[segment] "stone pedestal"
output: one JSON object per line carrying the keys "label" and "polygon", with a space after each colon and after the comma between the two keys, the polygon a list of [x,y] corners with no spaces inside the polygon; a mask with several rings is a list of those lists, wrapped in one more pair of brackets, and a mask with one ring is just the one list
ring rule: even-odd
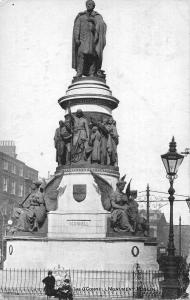
{"label": "stone pedestal", "polygon": [[[111,213],[103,208],[100,191],[92,176],[91,171],[99,175],[107,181],[115,191],[116,184],[120,176],[117,161],[108,163],[100,162],[95,163],[90,159],[84,160],[79,155],[79,158],[64,165],[57,167],[56,174],[64,174],[59,187],[59,195],[57,201],[57,210],[48,212],[47,221],[47,229],[46,234],[40,231],[36,234],[18,232],[16,235],[7,237],[7,255],[5,263],[5,268],[31,268],[44,269],[55,268],[60,265],[68,269],[93,270],[111,270],[124,271],[133,270],[135,264],[139,263],[142,269],[158,269],[156,258],[157,254],[156,241],[143,236],[134,236],[128,233],[119,234],[110,229],[110,219]],[[97,124],[102,122],[103,118],[110,118],[112,115],[112,110],[116,108],[119,102],[112,94],[104,79],[92,78],[85,77],[78,80],[74,80],[67,90],[66,95],[59,100],[59,104],[65,111],[66,120],[68,119],[69,107],[74,115],[78,109],[82,110],[90,128],[91,123]]]}
{"label": "stone pedestal", "polygon": [[[92,238],[90,237],[101,238],[106,237],[107,229],[107,217],[111,214],[103,209],[101,201],[101,196],[99,192],[92,176],[90,170],[96,171],[100,174],[115,188],[116,183],[119,175],[117,171],[113,171],[88,167],[90,168],[77,168],[64,169],[64,175],[60,185],[64,192],[58,198],[58,206],[56,211],[48,213],[48,237],[53,238],[77,237],[80,238]],[[82,195],[83,200],[77,198],[79,195],[75,193],[80,186],[84,187],[84,196]]]}
{"label": "stone pedestal", "polygon": [[59,103],[63,109],[65,109],[67,115],[69,102],[72,108],[75,113],[77,109],[81,108],[85,111],[90,111],[95,113],[99,112],[100,113],[111,115],[113,109],[117,107],[119,102],[116,98],[112,96],[112,93],[110,89],[106,84],[106,80],[90,77],[81,78],[74,82],[69,86],[65,96],[59,99]]}
{"label": "stone pedestal", "polygon": [[[72,238],[46,237],[35,237],[31,235],[11,238],[7,238],[7,259],[5,262],[4,268],[27,269],[53,269],[58,267],[58,265],[67,269],[83,270],[132,271],[136,263],[139,263],[142,269],[158,269],[155,259],[156,255],[156,242],[148,242],[146,238],[122,237],[104,237],[106,238],[97,237],[93,232],[89,238],[81,237],[80,228],[79,229],[79,237],[72,236],[72,231],[71,234]],[[137,248],[139,250],[139,254],[135,257],[134,255]],[[9,250],[12,249],[12,254]]]}

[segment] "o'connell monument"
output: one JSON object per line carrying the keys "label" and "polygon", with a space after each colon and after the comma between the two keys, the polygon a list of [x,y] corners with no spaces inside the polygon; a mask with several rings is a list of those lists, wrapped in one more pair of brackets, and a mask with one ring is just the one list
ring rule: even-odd
{"label": "o'connell monument", "polygon": [[32,192],[14,212],[15,221],[14,225],[7,237],[7,248],[5,268],[28,268],[43,269],[54,268],[59,265],[69,269],[92,270],[117,270],[121,271],[132,270],[136,262],[143,268],[157,268],[156,257],[156,242],[151,240],[147,235],[147,221],[139,216],[138,205],[136,201],[137,191],[130,188],[130,182],[125,182],[125,176],[120,177],[119,173],[117,148],[119,143],[119,137],[116,121],[112,116],[112,112],[120,102],[115,98],[106,82],[106,76],[102,68],[103,53],[106,43],[106,25],[103,18],[98,12],[94,11],[95,5],[94,1],[88,0],[86,4],[86,11],[78,13],[74,21],[72,43],[72,66],[77,72],[63,97],[59,99],[58,103],[65,112],[65,120],[57,121],[59,125],[55,132],[54,141],[57,165],[54,177],[47,183],[35,183],[32,187]]}

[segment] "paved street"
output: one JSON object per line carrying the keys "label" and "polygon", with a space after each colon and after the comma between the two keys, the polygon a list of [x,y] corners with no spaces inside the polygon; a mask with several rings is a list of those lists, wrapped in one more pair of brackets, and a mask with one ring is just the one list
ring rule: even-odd
{"label": "paved street", "polygon": [[[0,300],[33,300],[47,300],[47,297],[45,296],[40,296],[22,295],[4,295],[0,294]],[[90,299],[97,300],[107,300],[111,299],[115,300],[118,298],[106,298],[100,297],[98,298],[92,298]],[[140,300],[136,298],[131,298],[127,297],[129,298],[119,298],[117,299],[128,300]],[[161,298],[144,298],[142,299],[151,300],[161,300]],[[89,299],[86,297],[84,298],[80,297],[82,298],[77,297],[76,300],[85,300]],[[184,300],[190,300],[190,298],[184,298]],[[53,297],[52,297],[51,299],[58,299]],[[181,299],[183,298],[179,298],[179,300]],[[170,300],[172,299],[167,299]],[[167,300],[166,298],[165,300]]]}
{"label": "paved street", "polygon": [[[47,300],[47,297],[45,296],[39,296],[23,295],[4,295],[0,294],[0,300],[26,300],[24,299],[29,300]],[[103,297],[99,298],[93,298],[93,300],[106,300],[104,299],[108,300],[108,298],[104,298]],[[85,298],[81,298],[78,297],[74,299],[81,300],[85,300],[89,299],[87,297]],[[125,298],[127,299],[122,298],[122,300],[133,300],[131,299],[135,300],[135,298]],[[52,299],[58,299],[53,297],[50,299],[54,300]],[[151,300],[153,299],[149,298],[147,299]],[[159,300],[155,298],[154,298],[154,300]],[[112,299],[114,298],[109,298]],[[116,299],[115,297],[114,299]]]}
{"label": "paved street", "polygon": [[39,299],[44,300],[46,299],[47,300],[47,297],[45,296],[36,296],[20,295],[0,295],[0,300],[25,300],[23,299],[30,300],[35,300]]}
{"label": "paved street", "polygon": [[[29,300],[47,300],[47,297],[45,296],[29,296],[25,295],[21,296],[17,295],[13,296],[14,295],[0,295],[0,300],[26,300],[24,299]],[[57,299],[55,298],[50,298],[53,299]]]}
{"label": "paved street", "polygon": [[[24,299],[29,300],[47,300],[47,298],[44,294],[44,296],[40,296],[24,295],[4,295],[0,294],[0,300],[26,300]],[[100,297],[98,298],[92,298],[90,299],[97,300],[108,300],[109,298],[107,298]],[[80,298],[78,297],[73,299],[81,300],[85,300],[89,299],[87,297],[83,298],[82,297]],[[122,298],[122,300],[135,300],[135,298]],[[53,300],[54,299],[59,299],[57,298],[51,297],[53,298],[49,298]],[[155,298],[154,298],[153,300],[159,300]],[[109,299],[117,299],[115,298],[111,298]],[[150,297],[149,300],[152,300]]]}
{"label": "paved street", "polygon": [[[20,295],[0,295],[0,300],[47,300],[47,297],[45,296],[36,296]],[[100,297],[101,298],[91,298],[94,300],[108,300],[109,298],[104,298]],[[73,299],[80,300],[88,300],[88,298],[87,297],[83,298],[80,298],[78,297]],[[122,300],[136,300],[133,298],[122,298]],[[57,299],[58,300],[58,298],[51,297],[53,298],[49,298],[52,300],[55,299],[55,300]],[[109,299],[117,299],[115,298],[111,298]],[[150,297],[149,300],[151,300]],[[155,297],[154,300],[156,300]]]}
{"label": "paved street", "polygon": [[[0,300],[33,300],[47,300],[47,297],[45,296],[38,296],[20,295],[1,295],[0,293]],[[107,300],[111,299],[115,300],[118,298],[106,298],[100,297],[98,298],[92,298],[90,299],[97,300]],[[117,299],[126,300],[140,300],[136,298],[131,298],[127,297],[129,298],[119,298]],[[159,298],[144,298],[142,299],[153,300],[162,300]],[[80,297],[82,298],[77,297],[76,300],[88,300],[88,298],[86,297],[84,298]],[[189,300],[190,298],[187,298],[183,300]],[[58,299],[53,297],[52,297],[51,299]],[[165,300],[167,300],[166,298]]]}

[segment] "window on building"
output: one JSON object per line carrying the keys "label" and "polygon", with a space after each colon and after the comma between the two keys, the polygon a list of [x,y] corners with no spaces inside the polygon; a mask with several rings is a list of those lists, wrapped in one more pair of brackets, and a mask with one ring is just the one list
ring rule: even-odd
{"label": "window on building", "polygon": [[23,176],[23,167],[20,167],[19,170],[19,176]]}
{"label": "window on building", "polygon": [[13,181],[11,183],[11,194],[14,194],[15,196],[16,190],[16,183],[17,182]]}
{"label": "window on building", "polygon": [[21,197],[23,196],[23,185],[21,184],[20,183],[19,188],[18,196]]}
{"label": "window on building", "polygon": [[11,172],[15,174],[16,174],[16,165],[15,164],[11,164]]}
{"label": "window on building", "polygon": [[8,161],[3,161],[3,168],[4,170],[8,170]]}
{"label": "window on building", "polygon": [[8,178],[4,177],[3,180],[3,191],[6,192],[8,191]]}

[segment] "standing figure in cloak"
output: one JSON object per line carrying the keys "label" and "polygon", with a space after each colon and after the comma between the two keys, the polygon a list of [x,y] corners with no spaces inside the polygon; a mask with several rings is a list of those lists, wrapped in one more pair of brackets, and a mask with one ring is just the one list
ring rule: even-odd
{"label": "standing figure in cloak", "polygon": [[61,133],[63,141],[64,141],[64,148],[63,159],[63,163],[66,164],[66,165],[71,163],[71,149],[72,133],[70,123],[69,121],[65,120],[63,128]]}
{"label": "standing figure in cloak", "polygon": [[89,145],[92,146],[91,158],[91,162],[94,163],[100,163],[100,159],[101,159],[100,155],[100,151],[101,135],[99,131],[98,132],[98,128],[97,126],[93,126],[92,131],[90,138]]}
{"label": "standing figure in cloak", "polygon": [[70,106],[68,109],[70,118],[72,123],[73,123],[73,132],[72,149],[72,153],[74,156],[80,148],[81,148],[83,152],[81,158],[86,160],[86,151],[88,147],[89,137],[89,129],[87,119],[84,117],[83,112],[80,108],[76,111],[76,115],[72,114],[70,108]]}
{"label": "standing figure in cloak", "polygon": [[107,128],[106,128],[108,120],[107,118],[103,118],[102,122],[98,122],[98,128],[101,135],[101,142],[100,146],[101,150],[101,164],[103,165],[107,165],[107,149],[108,133],[109,135]]}
{"label": "standing figure in cloak", "polygon": [[72,66],[77,72],[76,77],[82,77],[82,75],[89,76],[97,76],[97,72],[101,70],[103,50],[105,46],[106,42],[106,25],[102,17],[99,13],[94,11],[95,5],[94,1],[90,0],[86,0],[86,6],[87,10],[78,14],[74,22],[73,33],[72,58]]}
{"label": "standing figure in cloak", "polygon": [[119,137],[116,126],[116,121],[111,118],[112,126],[112,130],[111,134],[112,138],[112,142],[114,154],[114,166],[118,166],[118,159],[117,148],[119,141]]}
{"label": "standing figure in cloak", "polygon": [[58,166],[63,166],[61,165],[69,164],[71,160],[71,142],[72,136],[71,129],[67,121],[64,122],[63,120],[59,121],[59,127],[56,129],[54,139],[54,143],[56,150],[56,162],[58,162]]}
{"label": "standing figure in cloak", "polygon": [[65,143],[63,139],[63,134],[65,130],[64,125],[64,123],[61,119],[59,122],[59,127],[56,129],[54,139],[54,143],[56,150],[56,161],[58,164],[58,166],[60,166],[64,164],[64,157],[63,159],[65,147]]}
{"label": "standing figure in cloak", "polygon": [[107,163],[108,165],[117,166],[118,161],[117,152],[117,147],[119,139],[119,138],[115,124],[115,122],[112,117],[110,117],[107,123],[106,127],[109,134],[108,133],[107,150],[108,154],[107,159]]}

